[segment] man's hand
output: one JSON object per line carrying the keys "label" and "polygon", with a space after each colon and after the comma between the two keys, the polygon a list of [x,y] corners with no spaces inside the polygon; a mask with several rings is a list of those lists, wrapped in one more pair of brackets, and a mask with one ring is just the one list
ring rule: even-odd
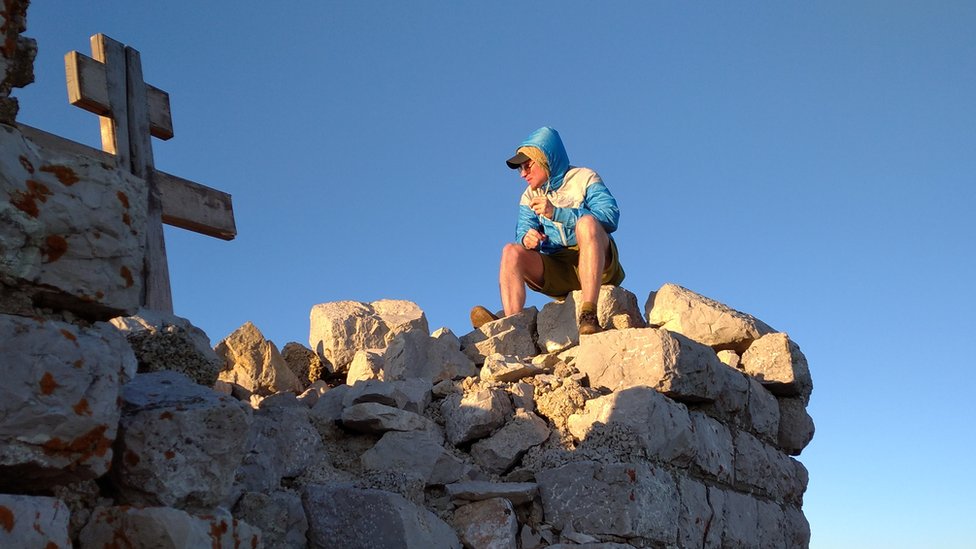
{"label": "man's hand", "polygon": [[548,199],[546,196],[538,196],[531,199],[530,204],[530,208],[538,215],[551,219],[554,213],[554,206]]}
{"label": "man's hand", "polygon": [[522,245],[527,249],[536,249],[541,243],[547,239],[546,235],[535,229],[529,229],[523,238]]}

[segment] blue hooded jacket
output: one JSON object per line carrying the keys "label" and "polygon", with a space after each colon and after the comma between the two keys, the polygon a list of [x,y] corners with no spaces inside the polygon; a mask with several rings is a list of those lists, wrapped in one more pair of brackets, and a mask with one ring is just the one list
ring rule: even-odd
{"label": "blue hooded jacket", "polygon": [[550,127],[542,127],[529,135],[516,149],[526,146],[536,147],[542,151],[547,160],[550,176],[546,185],[541,188],[555,208],[551,220],[535,213],[529,206],[531,199],[539,193],[529,188],[521,195],[515,241],[520,244],[528,230],[533,228],[545,234],[547,238],[540,244],[539,251],[548,254],[564,248],[577,245],[575,226],[582,215],[591,215],[600,222],[609,235],[617,229],[619,214],[617,203],[597,173],[588,168],[571,167],[565,148],[557,131]]}

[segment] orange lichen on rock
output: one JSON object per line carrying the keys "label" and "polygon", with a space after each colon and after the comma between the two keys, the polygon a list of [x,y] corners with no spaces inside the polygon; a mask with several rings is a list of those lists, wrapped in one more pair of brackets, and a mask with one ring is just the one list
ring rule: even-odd
{"label": "orange lichen on rock", "polygon": [[175,453],[175,452],[171,450],[167,450],[164,454],[165,459],[170,460],[174,458],[176,454]]}
{"label": "orange lichen on rock", "polygon": [[80,454],[79,458],[74,461],[84,461],[93,456],[103,457],[111,447],[113,441],[104,436],[109,427],[103,424],[96,427],[87,433],[68,442],[55,437],[44,443],[42,447],[47,454]]}
{"label": "orange lichen on rock", "polygon": [[26,181],[26,191],[16,191],[11,198],[11,203],[19,209],[32,217],[37,218],[40,212],[38,202],[44,203],[53,193],[43,184],[33,180]]}
{"label": "orange lichen on rock", "polygon": [[71,168],[61,165],[49,165],[40,167],[40,171],[54,174],[59,181],[66,186],[70,186],[79,181],[78,177]]}
{"label": "orange lichen on rock", "polygon": [[42,377],[39,384],[40,385],[41,393],[44,395],[50,395],[59,385],[54,379],[53,375],[49,372],[46,372]]}
{"label": "orange lichen on rock", "polygon": [[116,195],[121,204],[127,209],[130,207],[129,200],[126,194],[122,191],[118,191]]}
{"label": "orange lichen on rock", "polygon": [[123,223],[126,225],[131,227],[131,216],[127,213],[123,213],[122,218]]}
{"label": "orange lichen on rock", "polygon": [[84,359],[79,359],[75,361],[71,364],[75,367],[73,368],[79,369],[83,367],[84,363]]}
{"label": "orange lichen on rock", "polygon": [[135,453],[130,450],[126,450],[124,457],[124,462],[130,466],[136,466],[141,461],[139,456]]}
{"label": "orange lichen on rock", "polygon": [[0,506],[0,527],[1,527],[8,532],[12,531],[15,524],[15,518],[12,510],[5,506]]}
{"label": "orange lichen on rock", "polygon": [[76,342],[78,337],[73,334],[73,333],[66,329],[61,329],[60,331],[63,336],[67,339],[71,341]]}
{"label": "orange lichen on rock", "polygon": [[33,174],[35,171],[34,166],[26,156],[19,156],[19,160],[21,164],[28,173]]}
{"label": "orange lichen on rock", "polygon": [[77,415],[85,415],[90,416],[92,415],[92,411],[89,406],[87,399],[83,398],[73,406],[73,409]]}
{"label": "orange lichen on rock", "polygon": [[120,269],[120,275],[125,281],[125,287],[132,287],[134,284],[134,280],[131,272],[129,268],[123,265]]}
{"label": "orange lichen on rock", "polygon": [[45,240],[45,244],[41,251],[45,258],[45,262],[48,263],[56,261],[62,257],[68,248],[68,243],[64,237],[57,235],[48,235]]}

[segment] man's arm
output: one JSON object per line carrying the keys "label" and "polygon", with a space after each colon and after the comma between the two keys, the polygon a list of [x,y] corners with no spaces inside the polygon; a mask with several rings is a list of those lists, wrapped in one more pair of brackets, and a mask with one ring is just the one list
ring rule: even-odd
{"label": "man's arm", "polygon": [[587,186],[583,202],[579,208],[554,208],[552,220],[570,228],[574,228],[579,218],[585,215],[591,215],[598,220],[608,233],[614,232],[617,228],[619,217],[619,210],[615,199],[602,181],[598,180]]}

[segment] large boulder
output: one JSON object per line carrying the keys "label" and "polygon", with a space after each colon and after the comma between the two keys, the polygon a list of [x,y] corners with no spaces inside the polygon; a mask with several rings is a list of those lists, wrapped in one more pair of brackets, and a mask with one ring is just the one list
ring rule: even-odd
{"label": "large boulder", "polygon": [[58,321],[0,314],[0,374],[4,382],[0,385],[0,488],[35,490],[76,481],[100,477],[108,471],[113,458],[112,445],[115,438],[120,415],[119,396],[122,383],[135,374],[136,360],[124,337],[110,325],[102,323],[84,327]]}
{"label": "large boulder", "polygon": [[330,374],[325,364],[317,354],[303,345],[297,342],[288,342],[281,350],[281,354],[289,368],[299,380],[303,389],[307,389],[309,386],[318,381],[323,380]]}
{"label": "large boulder", "polygon": [[494,498],[462,505],[454,511],[453,524],[461,536],[461,540],[466,547],[474,547],[486,549],[510,549],[517,546],[518,528],[518,522],[513,505],[509,500],[502,498]]}
{"label": "large boulder", "polygon": [[[569,294],[565,300],[547,303],[539,313],[537,318],[538,344],[539,348],[546,352],[560,351],[579,343],[579,337],[577,321],[582,303],[582,292],[578,290]],[[641,328],[646,325],[634,294],[622,287],[605,285],[600,288],[597,312],[600,325],[605,329]]]}
{"label": "large boulder", "polygon": [[233,514],[236,519],[260,529],[262,541],[265,548],[286,549],[304,549],[308,546],[306,536],[308,528],[308,523],[299,493],[280,490],[269,494],[253,492],[245,493],[234,507]]}
{"label": "large boulder", "polygon": [[98,508],[80,534],[79,538],[81,548],[112,547],[150,547],[160,549],[183,549],[193,547],[206,547],[216,549],[237,549],[242,547],[255,548],[262,547],[261,531],[244,522],[236,519],[225,510],[215,510],[204,515],[196,516],[181,510],[167,507],[148,507],[142,508],[127,506]]}
{"label": "large boulder", "polygon": [[482,364],[487,356],[494,354],[500,354],[525,358],[533,356],[539,352],[536,343],[536,322],[538,311],[535,307],[530,307],[517,314],[489,322],[460,338],[462,350],[472,362],[478,365]]}
{"label": "large boulder", "polygon": [[427,335],[429,331],[424,312],[412,302],[399,300],[380,300],[368,304],[354,301],[340,301],[317,304],[311,309],[310,318],[309,346],[331,365],[331,369],[336,372],[346,372],[357,351],[368,349],[384,349],[392,338],[399,334],[412,331],[419,331]]}
{"label": "large boulder", "polygon": [[19,495],[0,494],[0,547],[15,548],[43,547],[53,549],[67,549],[72,547],[69,531],[70,510],[66,504],[57,498]]}
{"label": "large boulder", "polygon": [[511,469],[522,457],[530,449],[543,443],[549,438],[550,430],[546,422],[533,413],[522,410],[516,410],[512,419],[489,437],[475,442],[471,448],[471,455],[477,463],[490,473],[501,474]]}
{"label": "large boulder", "polygon": [[139,306],[142,288],[141,273],[145,251],[143,244],[147,221],[146,214],[147,188],[144,181],[110,163],[87,157],[39,147],[11,126],[0,125],[0,279],[26,297],[21,302],[4,302],[2,312],[31,315],[31,304],[69,310],[91,320],[107,320],[116,316],[134,313]]}
{"label": "large boulder", "polygon": [[716,350],[733,349],[741,354],[755,340],[763,335],[776,331],[766,324],[750,315],[735,310],[721,303],[674,284],[669,283],[663,285],[658,291],[650,293],[645,305],[646,316],[649,324],[682,334],[691,339],[712,347]]}
{"label": "large boulder", "polygon": [[303,389],[301,382],[289,368],[274,343],[266,339],[257,327],[252,322],[247,322],[215,346],[216,353],[224,359],[224,366],[218,379],[240,387],[249,392],[263,396],[285,391],[300,393]]}
{"label": "large boulder", "polygon": [[693,402],[713,401],[718,396],[724,384],[724,377],[736,373],[720,362],[711,348],[664,329],[643,328],[602,332],[586,338],[580,346],[574,365],[589,377],[590,386],[615,390],[642,385],[649,386],[678,400]]}
{"label": "large boulder", "polygon": [[149,506],[159,505],[194,510],[209,510],[220,504],[229,492],[235,471],[244,454],[249,420],[248,414],[236,400],[197,385],[180,373],[164,371],[139,375],[124,387],[122,395],[123,412],[116,444],[117,455],[112,470],[112,477],[121,501],[129,504]]}
{"label": "large boulder", "polygon": [[450,484],[459,480],[465,475],[470,467],[466,465],[444,448],[442,434],[430,431],[411,431],[405,432],[389,431],[370,449],[361,456],[361,462],[364,469],[372,471],[408,471],[421,477],[426,486]]}
{"label": "large boulder", "polygon": [[137,358],[139,374],[165,370],[170,370],[182,373],[199,384],[209,387],[213,386],[224,363],[212,349],[210,340],[206,333],[194,326],[186,319],[163,312],[144,309],[140,309],[136,315],[128,317],[117,317],[110,321],[114,326],[124,333]]}
{"label": "large boulder", "polygon": [[389,344],[384,353],[382,380],[401,380],[415,378],[427,380],[433,384],[441,381],[477,375],[477,369],[468,357],[462,353],[451,338],[434,338],[421,331],[402,332],[390,339]]}
{"label": "large boulder", "polygon": [[808,399],[812,391],[813,385],[806,358],[795,343],[784,333],[770,333],[756,340],[743,355],[740,367],[747,374],[754,377],[764,385],[776,396],[790,397],[797,396]]}
{"label": "large boulder", "polygon": [[407,547],[424,547],[450,549],[460,549],[461,545],[454,530],[445,522],[429,511],[412,503],[401,495],[374,489],[362,489],[344,485],[313,485],[305,486],[302,498],[309,521],[308,541],[310,549],[322,549],[336,547],[352,549],[391,549]]}
{"label": "large boulder", "polygon": [[492,432],[502,427],[512,415],[514,411],[510,400],[503,390],[485,387],[465,393],[453,393],[442,401],[440,410],[445,422],[445,430],[448,441],[457,446],[489,436]]}
{"label": "large boulder", "polygon": [[777,437],[778,446],[790,455],[799,455],[814,437],[815,428],[813,420],[806,410],[806,404],[802,398],[781,398],[777,400],[780,413],[780,419]]}

